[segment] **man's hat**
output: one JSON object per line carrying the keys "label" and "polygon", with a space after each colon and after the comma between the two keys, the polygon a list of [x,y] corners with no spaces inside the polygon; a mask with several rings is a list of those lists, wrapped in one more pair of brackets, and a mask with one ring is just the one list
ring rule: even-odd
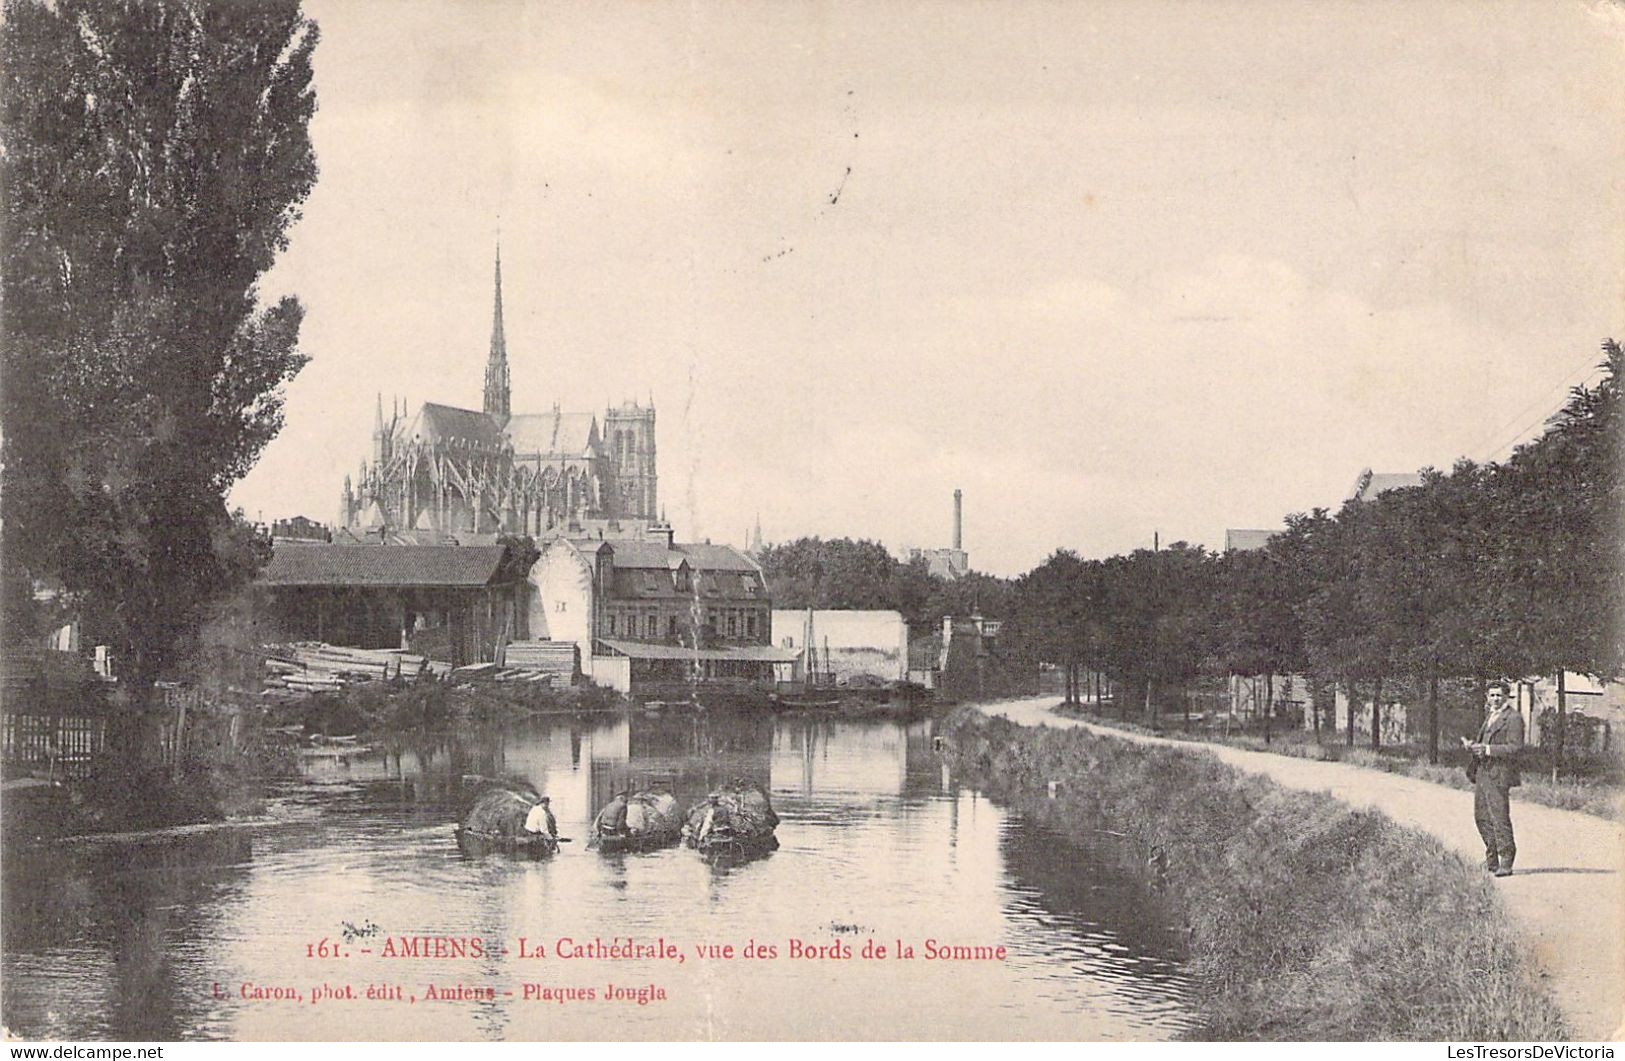
{"label": "man's hat", "polygon": [[547,804],[550,803],[550,797],[545,795],[540,797],[539,802],[543,804]]}

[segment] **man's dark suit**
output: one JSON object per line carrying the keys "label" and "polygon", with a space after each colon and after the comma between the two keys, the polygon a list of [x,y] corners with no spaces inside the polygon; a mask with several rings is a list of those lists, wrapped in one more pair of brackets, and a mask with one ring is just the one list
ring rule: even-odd
{"label": "man's dark suit", "polygon": [[1516,851],[1509,807],[1510,788],[1522,784],[1517,760],[1525,743],[1523,720],[1515,707],[1507,706],[1490,715],[1484,722],[1476,742],[1486,746],[1485,756],[1476,763],[1475,790],[1475,821],[1486,846],[1486,866],[1492,870],[1511,870]]}

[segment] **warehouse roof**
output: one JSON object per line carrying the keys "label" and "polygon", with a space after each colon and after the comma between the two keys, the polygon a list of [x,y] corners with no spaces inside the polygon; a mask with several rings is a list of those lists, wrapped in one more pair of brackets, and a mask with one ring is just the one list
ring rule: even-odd
{"label": "warehouse roof", "polygon": [[257,580],[264,586],[480,587],[491,583],[500,569],[506,550],[500,546],[323,545],[310,544],[279,546]]}

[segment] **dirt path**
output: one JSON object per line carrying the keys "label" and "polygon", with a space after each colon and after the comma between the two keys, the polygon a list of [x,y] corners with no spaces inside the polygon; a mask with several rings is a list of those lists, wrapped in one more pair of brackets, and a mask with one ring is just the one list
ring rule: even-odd
{"label": "dirt path", "polygon": [[[1518,846],[1517,875],[1495,882],[1509,910],[1525,931],[1554,998],[1563,1008],[1577,1039],[1603,1040],[1625,1038],[1625,881],[1625,832],[1620,826],[1586,814],[1515,801],[1512,811]],[[1053,714],[1053,696],[987,704],[982,710],[1026,725],[1081,726],[1104,736],[1210,754],[1229,765],[1270,778],[1289,788],[1325,792],[1355,807],[1378,809],[1396,821],[1430,834],[1475,865],[1482,862],[1483,846],[1473,822],[1472,793],[1351,765],[1295,758],[1216,745],[1199,745],[1102,727]]]}

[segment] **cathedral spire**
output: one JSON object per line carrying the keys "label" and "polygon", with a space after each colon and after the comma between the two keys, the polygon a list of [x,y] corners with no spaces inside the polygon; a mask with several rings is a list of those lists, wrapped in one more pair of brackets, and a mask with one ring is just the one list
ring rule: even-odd
{"label": "cathedral spire", "polygon": [[509,368],[507,358],[503,320],[500,247],[498,242],[495,263],[495,288],[492,333],[484,387],[484,412],[502,417],[504,421],[510,414]]}
{"label": "cathedral spire", "polygon": [[381,467],[389,458],[389,433],[386,429],[382,411],[381,391],[377,393],[375,415],[375,427],[373,435],[373,458],[374,464]]}

